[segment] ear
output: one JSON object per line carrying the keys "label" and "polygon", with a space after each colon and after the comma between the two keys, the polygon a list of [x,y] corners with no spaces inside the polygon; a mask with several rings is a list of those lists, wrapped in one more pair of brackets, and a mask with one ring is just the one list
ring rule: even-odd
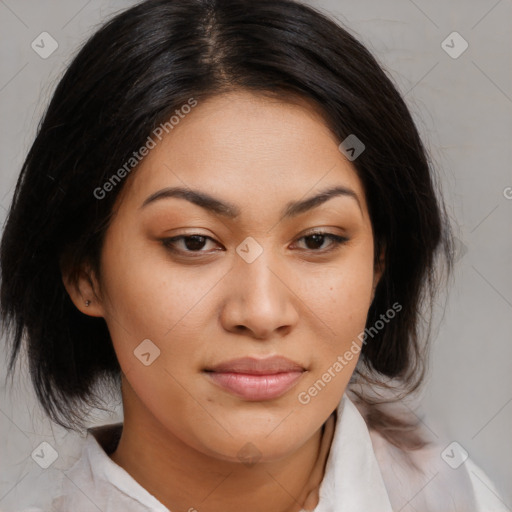
{"label": "ear", "polygon": [[371,300],[373,301],[378,283],[379,283],[385,269],[385,250],[386,248],[384,244],[383,244],[377,261],[374,266],[374,275],[372,289],[372,296]]}
{"label": "ear", "polygon": [[80,270],[76,281],[72,282],[68,273],[62,272],[62,277],[63,283],[71,299],[79,311],[89,316],[98,317],[104,317],[104,310],[101,298],[99,292],[99,283],[91,269],[87,267]]}

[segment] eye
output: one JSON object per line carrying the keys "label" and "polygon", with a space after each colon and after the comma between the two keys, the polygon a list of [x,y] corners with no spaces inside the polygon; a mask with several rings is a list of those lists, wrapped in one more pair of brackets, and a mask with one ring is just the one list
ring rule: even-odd
{"label": "eye", "polygon": [[[161,240],[163,245],[172,252],[191,255],[195,253],[199,255],[200,253],[209,254],[224,249],[218,249],[208,250],[208,243],[210,242],[219,247],[218,243],[210,237],[199,234],[192,234],[190,235],[181,235]],[[319,253],[324,253],[332,251],[349,240],[348,238],[332,233],[319,231],[316,231],[301,237],[296,241],[304,240],[306,242],[304,250]],[[325,247],[325,241],[330,241],[331,243]]]}
{"label": "eye", "polygon": [[207,236],[198,234],[191,235],[182,235],[161,240],[165,247],[174,252],[191,253],[206,253],[211,251],[202,250],[209,241],[215,243],[213,239]]}
{"label": "eye", "polygon": [[[324,253],[335,249],[339,246],[347,242],[349,239],[345,237],[332,233],[319,231],[315,231],[315,232],[305,235],[297,240],[302,240],[306,241],[306,250],[308,251]],[[327,240],[330,240],[331,242],[327,247],[327,249],[322,247]]]}

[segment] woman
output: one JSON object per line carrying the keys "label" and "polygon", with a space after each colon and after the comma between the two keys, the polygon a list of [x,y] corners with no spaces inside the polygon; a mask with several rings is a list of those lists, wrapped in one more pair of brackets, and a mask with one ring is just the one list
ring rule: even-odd
{"label": "woman", "polygon": [[[437,290],[436,264],[452,265],[451,235],[419,135],[400,95],[370,53],[342,28],[311,8],[288,0],[148,0],[124,12],[103,26],[78,53],[57,88],[21,172],[2,240],[2,317],[12,343],[11,369],[26,337],[32,379],[38,396],[50,418],[68,428],[83,429],[89,408],[102,405],[103,394],[119,386],[123,394],[124,423],[89,431],[80,459],[64,474],[51,499],[34,505],[54,511],[276,511],[501,510],[498,499],[477,493],[476,478],[491,483],[469,459],[451,467],[409,417],[378,402],[396,402],[421,384],[427,343],[420,335],[420,322]],[[453,446],[447,457],[461,462],[465,454]]]}

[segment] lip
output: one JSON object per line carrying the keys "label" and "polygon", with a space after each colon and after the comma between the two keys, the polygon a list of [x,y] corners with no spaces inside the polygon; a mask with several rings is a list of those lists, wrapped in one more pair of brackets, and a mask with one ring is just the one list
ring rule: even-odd
{"label": "lip", "polygon": [[262,401],[276,399],[290,390],[297,382],[306,370],[301,365],[281,356],[273,356],[263,359],[246,357],[227,361],[205,370],[206,376],[215,384],[231,394],[249,401]]}

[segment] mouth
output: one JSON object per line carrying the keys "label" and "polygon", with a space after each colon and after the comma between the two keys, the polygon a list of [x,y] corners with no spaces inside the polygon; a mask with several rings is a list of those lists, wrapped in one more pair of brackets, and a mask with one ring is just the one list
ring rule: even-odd
{"label": "mouth", "polygon": [[283,395],[293,387],[306,371],[301,365],[281,356],[275,356],[264,359],[247,358],[234,359],[204,370],[205,375],[209,378],[212,383],[231,394],[249,401],[265,401],[275,399]]}

